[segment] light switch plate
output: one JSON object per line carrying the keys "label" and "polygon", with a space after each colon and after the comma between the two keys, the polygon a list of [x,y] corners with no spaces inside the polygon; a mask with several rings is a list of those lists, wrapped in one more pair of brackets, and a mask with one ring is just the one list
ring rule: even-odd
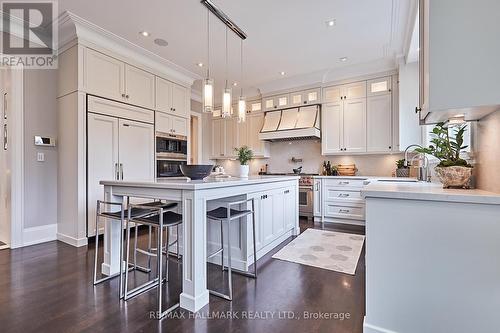
{"label": "light switch plate", "polygon": [[40,162],[44,162],[45,160],[45,156],[43,152],[38,152],[37,155],[37,161]]}

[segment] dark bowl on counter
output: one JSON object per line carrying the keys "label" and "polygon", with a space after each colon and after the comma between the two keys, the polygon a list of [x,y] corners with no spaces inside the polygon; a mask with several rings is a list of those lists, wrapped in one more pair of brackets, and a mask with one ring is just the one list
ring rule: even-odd
{"label": "dark bowl on counter", "polygon": [[191,179],[192,180],[199,180],[204,178],[210,175],[211,171],[212,171],[213,165],[196,165],[192,164],[194,165],[180,165],[180,169],[183,175]]}

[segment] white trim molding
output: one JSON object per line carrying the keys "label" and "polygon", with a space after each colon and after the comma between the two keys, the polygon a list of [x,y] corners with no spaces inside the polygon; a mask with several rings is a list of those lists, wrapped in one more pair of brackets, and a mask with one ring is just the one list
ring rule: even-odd
{"label": "white trim molding", "polygon": [[32,245],[56,240],[57,225],[55,222],[54,224],[38,226],[34,227],[27,228],[23,230],[23,246],[28,246]]}
{"label": "white trim molding", "polygon": [[88,244],[88,240],[86,237],[77,239],[77,238],[72,237],[58,232],[56,235],[57,240],[58,240],[67,244],[71,245],[75,247],[80,247],[85,246]]}

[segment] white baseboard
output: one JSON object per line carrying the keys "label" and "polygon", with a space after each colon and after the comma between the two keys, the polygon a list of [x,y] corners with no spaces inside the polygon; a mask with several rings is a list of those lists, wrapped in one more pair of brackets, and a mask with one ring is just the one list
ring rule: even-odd
{"label": "white baseboard", "polygon": [[86,246],[88,244],[88,240],[86,237],[77,239],[77,238],[72,237],[61,233],[57,233],[57,240],[58,240],[73,246],[78,247]]}
{"label": "white baseboard", "polygon": [[55,240],[57,239],[56,235],[57,231],[57,224],[49,224],[51,225],[46,225],[34,227],[26,228],[23,231],[23,246],[27,246],[46,242]]}
{"label": "white baseboard", "polygon": [[366,322],[366,316],[364,317],[363,328],[363,333],[397,333],[397,332],[379,327],[374,325],[372,325]]}

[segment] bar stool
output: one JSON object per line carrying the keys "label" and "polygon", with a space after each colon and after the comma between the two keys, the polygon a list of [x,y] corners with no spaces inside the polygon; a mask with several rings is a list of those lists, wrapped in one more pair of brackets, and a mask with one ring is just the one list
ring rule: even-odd
{"label": "bar stool", "polygon": [[[212,253],[207,256],[207,260],[220,253],[221,253],[221,262],[222,270],[225,271],[224,262],[224,243],[223,226],[224,222],[227,222],[227,246],[228,264],[227,268],[228,272],[228,278],[229,294],[227,295],[217,291],[208,289],[210,294],[232,301],[232,272],[252,278],[257,278],[257,267],[256,244],[255,219],[255,209],[254,198],[235,202],[228,202],[225,207],[220,207],[210,211],[208,211],[206,215],[208,220],[216,221],[220,221],[221,233],[221,248]],[[252,214],[253,251],[254,259],[254,269],[253,273],[232,269],[231,264],[231,241],[230,226],[232,221],[237,220]],[[242,210],[232,209],[232,207],[243,204],[247,204],[251,200],[251,210]]]}
{"label": "bar stool", "polygon": [[[154,208],[157,207],[173,208],[178,204],[174,203],[164,203],[160,201],[156,201],[142,204],[142,208],[135,208],[125,209],[123,202],[112,202],[97,200],[96,215],[96,221],[95,225],[96,235],[94,259],[93,286],[109,280],[118,276],[120,276],[119,290],[119,297],[123,298],[123,269],[122,265],[123,259],[123,232],[125,224],[125,217],[129,215],[134,217],[143,216],[154,213]],[[120,221],[121,235],[119,242],[120,254],[120,265],[119,272],[97,280],[98,251],[99,235],[99,218],[106,218]],[[119,206],[121,210],[110,212],[102,212],[102,205]],[[129,198],[127,198],[127,207],[130,207],[129,202]],[[135,264],[131,269],[138,268]],[[137,238],[137,230],[138,224],[135,230]],[[128,260],[127,262],[127,268],[128,266]]]}
{"label": "bar stool", "polygon": [[[126,261],[129,262],[130,248],[130,223],[138,223],[152,227],[157,228],[157,235],[156,250],[151,249],[146,255],[157,258],[157,277],[142,284],[129,291],[128,285],[129,269],[125,273],[125,283],[124,300],[128,300],[157,287],[158,303],[157,319],[160,319],[172,311],[179,307],[179,303],[177,303],[166,310],[162,312],[162,286],[164,281],[168,282],[168,268],[169,264],[168,259],[169,227],[178,226],[182,223],[182,215],[171,211],[165,211],[163,207],[153,208],[153,214],[134,216],[131,213],[133,209],[147,209],[147,206],[139,205],[130,205],[129,215],[126,222],[127,228],[127,235],[126,246],[127,256]],[[163,254],[166,253],[166,278],[163,278]],[[165,227],[166,233],[166,251],[163,251],[163,231]]]}

